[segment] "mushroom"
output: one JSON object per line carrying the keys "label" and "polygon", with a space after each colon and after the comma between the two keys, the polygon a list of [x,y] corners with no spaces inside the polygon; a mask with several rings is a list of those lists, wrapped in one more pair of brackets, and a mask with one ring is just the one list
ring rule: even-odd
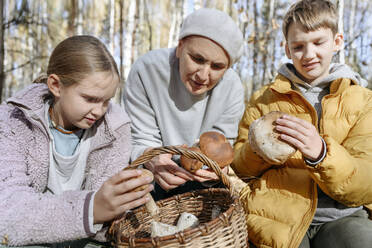
{"label": "mushroom", "polygon": [[[147,193],[146,196],[147,197],[150,199],[146,204],[145,202],[145,206],[148,212],[153,218],[154,219],[158,219],[159,209],[152,197],[150,193]],[[146,169],[141,168],[140,170],[142,171],[141,176],[140,174],[139,178],[144,177],[149,177],[153,179],[151,181],[155,180],[152,172]],[[145,185],[143,185],[134,189],[133,191],[138,192],[136,191],[141,191],[147,188],[149,186]]]}
{"label": "mushroom", "polygon": [[[190,213],[185,212],[181,214],[179,218],[176,226],[171,225],[159,222],[159,209],[152,197],[150,193],[148,193],[147,196],[150,200],[144,205],[146,209],[152,218],[151,227],[151,237],[159,237],[173,234],[181,231],[187,228],[197,226],[199,222],[197,217]],[[150,177],[154,179],[153,173],[146,169],[138,169],[142,171],[142,172],[139,178],[144,177]],[[135,192],[144,190],[149,186],[143,185],[134,189]]]}
{"label": "mushroom", "polygon": [[175,233],[179,232],[191,227],[191,228],[196,227],[199,223],[199,221],[197,217],[191,213],[183,212],[179,217],[178,221],[176,226],[159,222],[152,221],[151,226],[151,237],[161,237],[174,234]]}
{"label": "mushroom", "polygon": [[[182,167],[189,171],[193,173],[202,167],[203,163],[200,161],[196,159],[189,158],[185,156],[181,156],[180,159],[180,163]],[[188,149],[192,151],[201,153],[201,150],[197,147],[189,147]]]}
{"label": "mushroom", "polygon": [[[234,153],[231,145],[224,135],[218,132],[213,131],[209,131],[202,134],[199,139],[199,147],[191,147],[187,149],[191,149],[189,150],[200,152],[216,162],[222,168],[228,165],[233,161],[233,157]],[[202,163],[195,159],[191,159],[181,155],[180,162],[181,166],[187,170],[193,173],[202,167]]]}
{"label": "mushroom", "polygon": [[213,160],[218,163],[221,168],[223,168],[228,165],[233,161],[234,152],[232,147],[230,143],[223,134],[213,131],[203,133],[200,137],[199,144],[201,152],[209,158]]}
{"label": "mushroom", "polygon": [[273,111],[252,122],[249,128],[249,143],[253,152],[254,152],[264,159],[268,163],[277,165],[282,164],[290,157],[296,152],[296,149],[290,145],[279,138],[280,134],[275,131],[275,120],[285,114],[285,113],[278,111]]}

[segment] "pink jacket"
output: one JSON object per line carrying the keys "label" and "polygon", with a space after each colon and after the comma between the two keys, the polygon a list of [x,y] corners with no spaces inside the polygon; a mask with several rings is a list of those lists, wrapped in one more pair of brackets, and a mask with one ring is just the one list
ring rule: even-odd
{"label": "pink jacket", "polygon": [[[97,124],[97,131],[92,140],[90,154],[87,161],[83,190],[75,191],[67,191],[60,195],[43,194],[47,186],[49,163],[49,137],[46,129],[47,125],[44,116],[44,104],[43,97],[48,91],[46,84],[32,84],[9,99],[0,107],[0,240],[8,240],[8,245],[21,245],[43,243],[52,243],[89,237],[95,235],[89,232],[88,223],[88,203],[94,192],[110,177],[128,165],[131,150],[130,121],[123,108],[111,103],[105,116]],[[102,240],[104,236],[104,231],[97,234],[95,238]]]}

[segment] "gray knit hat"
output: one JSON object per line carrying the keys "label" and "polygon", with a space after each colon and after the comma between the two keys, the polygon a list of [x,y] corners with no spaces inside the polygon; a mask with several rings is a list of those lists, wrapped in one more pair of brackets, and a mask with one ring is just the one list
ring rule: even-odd
{"label": "gray knit hat", "polygon": [[243,52],[243,36],[241,31],[237,25],[231,17],[226,13],[217,9],[201,8],[187,16],[183,22],[181,28],[179,36],[180,41],[182,38],[192,35],[196,35],[206,37],[214,41],[220,45],[228,54],[230,58],[230,65],[234,63],[239,59]]}

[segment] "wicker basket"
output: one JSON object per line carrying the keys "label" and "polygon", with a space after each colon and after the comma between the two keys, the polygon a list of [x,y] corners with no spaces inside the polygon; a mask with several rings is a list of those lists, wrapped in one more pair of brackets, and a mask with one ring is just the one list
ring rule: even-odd
{"label": "wicker basket", "polygon": [[[142,155],[129,166],[135,167],[148,161],[152,158],[158,155],[167,153],[177,155],[184,155],[190,158],[197,159],[212,168],[229,190],[220,188],[215,188],[199,190],[181,194],[162,200],[156,202],[160,211],[159,217],[161,222],[174,225],[181,213],[186,212],[191,213],[198,217],[200,224],[194,228],[189,228],[175,234],[162,237],[151,238],[151,223],[152,219],[147,212],[144,206],[127,213],[120,219],[113,221],[108,232],[108,237],[115,247],[195,247],[199,248],[206,247],[220,248],[233,247],[248,247],[248,237],[244,211],[239,202],[238,196],[228,178],[216,163],[200,153],[195,152],[179,147],[160,147],[152,150]],[[213,212],[215,208],[219,208],[221,212],[218,217],[212,218]]]}

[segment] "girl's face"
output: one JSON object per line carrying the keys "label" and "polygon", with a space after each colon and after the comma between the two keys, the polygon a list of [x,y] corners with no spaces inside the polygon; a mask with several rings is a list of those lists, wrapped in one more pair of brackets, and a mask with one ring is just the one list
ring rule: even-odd
{"label": "girl's face", "polygon": [[200,95],[212,89],[220,80],[229,66],[229,58],[224,49],[216,43],[211,40],[210,39],[198,36],[190,36],[180,41],[177,48],[176,55],[179,59],[179,66],[180,76],[182,81],[189,92],[194,95]]}
{"label": "girl's face", "polygon": [[119,83],[119,79],[117,75],[109,71],[107,72],[96,72],[86,77],[79,82],[68,86],[63,85],[59,80],[58,76],[54,74],[50,75],[48,79],[48,84],[49,88],[53,94],[55,99],[53,110],[53,121],[60,126],[67,130],[73,130],[77,128],[85,129],[89,128],[106,113],[110,99],[114,96]]}

